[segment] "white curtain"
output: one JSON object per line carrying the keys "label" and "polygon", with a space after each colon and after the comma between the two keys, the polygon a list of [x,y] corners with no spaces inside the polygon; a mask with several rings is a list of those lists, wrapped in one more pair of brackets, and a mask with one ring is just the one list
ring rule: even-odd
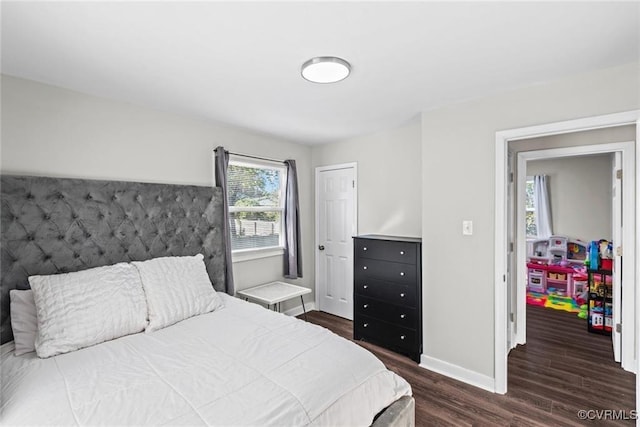
{"label": "white curtain", "polygon": [[553,234],[552,229],[550,200],[549,195],[547,179],[546,175],[536,175],[534,178],[534,201],[535,215],[537,234],[538,238],[548,238]]}

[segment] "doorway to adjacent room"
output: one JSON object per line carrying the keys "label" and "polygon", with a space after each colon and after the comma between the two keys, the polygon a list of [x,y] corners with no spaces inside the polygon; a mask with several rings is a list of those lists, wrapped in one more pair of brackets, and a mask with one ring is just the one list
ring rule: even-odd
{"label": "doorway to adjacent room", "polygon": [[[510,291],[512,290],[511,283],[517,283],[514,270],[509,270],[510,260],[514,255],[511,244],[516,242],[510,238],[508,222],[509,218],[509,143],[515,141],[552,135],[565,134],[589,130],[631,125],[636,127],[636,142],[640,115],[640,110],[621,113],[503,131],[496,133],[496,157],[495,264],[495,392],[500,393],[507,393],[507,357],[511,347],[510,342],[512,335],[510,328],[512,324],[511,318]],[[640,276],[638,269],[638,242],[636,238],[635,226],[639,219],[638,211],[635,199],[635,192],[639,179],[635,172],[636,165],[640,164],[640,158],[633,143],[634,152],[630,152],[623,148],[623,169],[629,178],[624,197],[628,202],[632,220],[625,224],[625,231],[622,238],[625,257],[623,273],[630,272],[626,283],[633,283],[625,291],[625,297],[630,299],[633,309],[631,315],[634,319],[626,326],[634,341],[632,345],[634,360],[626,362],[629,370],[637,370],[635,332],[635,314],[638,306],[637,291],[637,281],[633,279]]]}
{"label": "doorway to adjacent room", "polygon": [[[574,165],[575,174],[593,180],[597,174],[604,183],[598,183],[600,195],[592,195],[599,205],[594,210],[605,224],[601,225],[581,217],[589,217],[588,202],[583,204],[581,200],[589,200],[589,190],[576,183],[574,189],[579,195],[572,194],[576,214],[569,217],[570,224],[555,230],[553,234],[564,235],[566,230],[582,230],[578,233],[567,233],[572,237],[589,241],[604,238],[612,241],[615,246],[611,281],[613,294],[612,342],[616,362],[621,362],[624,369],[635,372],[634,305],[633,297],[622,299],[622,283],[626,284],[625,294],[632,295],[634,282],[632,265],[622,264],[622,248],[634,245],[633,236],[623,232],[623,224],[634,224],[635,193],[633,189],[633,174],[623,185],[622,156],[634,158],[634,142],[620,142],[519,152],[514,155],[518,158],[515,183],[518,195],[515,212],[516,234],[509,240],[515,242],[514,254],[510,256],[513,272],[511,286],[513,298],[509,301],[510,313],[516,314],[510,328],[510,348],[526,343],[527,271],[528,257],[524,197],[528,165],[550,160],[561,161],[568,170],[571,164],[587,163],[600,166],[605,171],[582,171]],[[571,276],[577,277],[586,273],[584,268],[574,274],[568,273],[566,279],[568,287],[573,289]],[[551,208],[560,206],[560,199],[555,195]],[[600,231],[592,235],[589,226]],[[570,299],[575,295],[566,295],[564,299]],[[622,329],[621,324],[632,325]],[[516,147],[524,147],[518,141]],[[631,134],[636,129],[629,129]],[[584,223],[581,228],[578,223]]]}

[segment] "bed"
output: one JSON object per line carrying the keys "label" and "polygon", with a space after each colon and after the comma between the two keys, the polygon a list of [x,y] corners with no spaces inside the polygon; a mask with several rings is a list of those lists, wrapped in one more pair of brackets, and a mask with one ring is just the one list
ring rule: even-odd
{"label": "bed", "polygon": [[[414,404],[409,383],[385,368],[373,354],[325,329],[240,300],[225,293],[220,190],[202,187],[34,177],[3,176],[1,181],[2,203],[1,315],[2,425],[56,424],[61,425],[343,425],[408,426],[414,424]],[[143,270],[162,260],[198,262],[216,300],[215,308],[157,328],[151,332],[137,331],[96,343],[38,357],[35,351],[17,355],[9,310],[9,291],[29,288],[30,277],[42,278],[56,292],[55,278],[122,269],[138,268],[149,307],[147,325],[152,324],[148,282]],[[97,298],[103,288],[97,286],[79,294],[80,301]],[[43,303],[41,282],[32,281],[33,292],[39,309]],[[108,325],[120,308],[97,314]]]}

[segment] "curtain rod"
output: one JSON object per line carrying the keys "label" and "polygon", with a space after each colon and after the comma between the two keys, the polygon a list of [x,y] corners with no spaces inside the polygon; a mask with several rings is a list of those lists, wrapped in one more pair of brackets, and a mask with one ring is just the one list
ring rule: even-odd
{"label": "curtain rod", "polygon": [[283,160],[273,159],[269,158],[256,156],[239,153],[237,153],[229,151],[229,154],[243,157],[256,159],[280,163],[284,164],[286,162]]}

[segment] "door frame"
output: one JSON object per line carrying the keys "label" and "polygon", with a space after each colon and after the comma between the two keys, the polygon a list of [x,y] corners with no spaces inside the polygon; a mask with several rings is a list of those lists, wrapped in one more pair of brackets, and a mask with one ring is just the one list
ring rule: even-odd
{"label": "door frame", "polygon": [[[494,392],[501,394],[507,393],[507,379],[508,333],[507,274],[508,251],[507,228],[507,201],[509,177],[507,164],[508,143],[511,141],[611,127],[630,125],[636,125],[636,146],[640,138],[640,109],[625,112],[610,114],[501,131],[496,132],[495,166],[494,259]],[[637,290],[640,276],[640,239],[635,238],[635,243],[630,249],[633,255],[629,257],[634,264],[634,283]],[[640,407],[640,375],[636,375],[636,408]],[[636,198],[635,213],[635,224],[640,224],[640,198]],[[635,312],[640,314],[640,292],[635,292]],[[635,149],[635,168],[640,170],[640,150]],[[635,187],[640,189],[640,173],[635,174]],[[640,348],[639,339],[635,341],[636,354]],[[634,322],[637,330],[638,319]]]}
{"label": "door frame", "polygon": [[[516,241],[517,237],[516,233],[518,225],[517,220],[518,199],[516,197],[517,183],[513,177],[517,166],[517,156],[510,151],[507,151],[508,171],[509,177],[507,200],[510,200],[507,207],[508,216],[507,227],[507,238],[509,242]],[[511,284],[515,278],[517,284],[517,248],[510,244],[507,253],[508,258],[506,283]],[[517,333],[519,326],[519,320],[514,316],[509,315],[507,326],[508,352],[517,346]],[[507,286],[507,305],[517,306],[518,302],[518,294],[516,289],[512,286]]]}
{"label": "door frame", "polygon": [[322,307],[318,292],[318,288],[320,273],[318,268],[320,254],[318,249],[319,239],[319,224],[318,220],[319,198],[319,177],[321,172],[344,169],[353,169],[354,184],[353,199],[353,220],[352,227],[356,236],[358,233],[358,177],[357,162],[351,162],[347,163],[335,164],[333,165],[319,166],[315,168],[315,198],[314,196],[315,204],[314,212],[315,218],[315,237],[314,244],[315,280],[314,291],[316,302],[316,308],[321,311]]}
{"label": "door frame", "polygon": [[[635,145],[633,141],[605,143],[581,146],[556,148],[517,152],[517,221],[516,241],[517,255],[515,282],[517,300],[516,317],[517,321],[516,340],[517,344],[526,344],[526,280],[527,271],[526,266],[525,199],[525,184],[527,173],[526,166],[529,161],[570,157],[599,154],[613,154],[617,152],[622,153],[622,163],[621,168],[630,176],[635,175],[634,154]],[[625,299],[620,308],[624,315],[621,321],[623,325],[622,344],[623,351],[621,355],[623,369],[629,371],[636,372],[634,342],[635,331],[634,316],[634,302],[633,297]],[[628,202],[623,205],[621,215],[623,224],[633,224],[633,220],[635,201],[635,190],[631,179],[629,185],[623,185],[622,199]],[[633,283],[633,263],[624,263],[621,270],[622,283]],[[629,247],[633,248],[634,242],[633,233],[624,233],[616,244],[624,248]],[[633,296],[634,289],[630,292]],[[619,310],[616,314],[621,315]]]}

